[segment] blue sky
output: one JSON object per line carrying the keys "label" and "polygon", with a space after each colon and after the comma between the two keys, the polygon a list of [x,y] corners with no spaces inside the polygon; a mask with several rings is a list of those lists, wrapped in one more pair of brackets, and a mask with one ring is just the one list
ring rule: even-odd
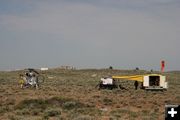
{"label": "blue sky", "polygon": [[180,0],[98,0],[30,0],[0,0],[0,70],[18,69],[30,67],[57,67],[63,65],[71,65],[80,68],[106,68],[110,66],[119,69],[133,69],[137,67],[148,70],[152,69],[159,70],[161,60],[166,60],[166,70],[180,70],[180,64],[177,62],[180,61],[180,54],[178,54],[180,42],[180,13]]}

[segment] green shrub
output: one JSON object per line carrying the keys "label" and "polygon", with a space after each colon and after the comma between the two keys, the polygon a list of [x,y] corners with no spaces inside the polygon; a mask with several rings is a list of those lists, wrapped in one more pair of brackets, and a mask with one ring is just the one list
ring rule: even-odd
{"label": "green shrub", "polygon": [[61,115],[61,111],[57,109],[55,109],[49,108],[51,109],[47,109],[44,114],[45,114],[45,116],[53,117],[54,116]]}
{"label": "green shrub", "polygon": [[8,116],[9,120],[19,120],[19,118],[13,115],[10,115]]}
{"label": "green shrub", "polygon": [[129,114],[129,110],[125,109],[118,109],[114,110],[110,112],[112,115],[113,116],[120,118],[126,114]]}
{"label": "green shrub", "polygon": [[45,113],[42,119],[43,120],[49,120],[49,116],[46,114]]}
{"label": "green shrub", "polygon": [[129,113],[129,117],[132,118],[137,118],[138,116],[139,115],[135,112],[130,111]]}
{"label": "green shrub", "polygon": [[31,111],[31,115],[36,116],[40,114],[40,113],[44,111],[43,109],[34,109]]}
{"label": "green shrub", "polygon": [[105,105],[112,105],[113,102],[112,99],[106,98],[104,98],[103,101]]}
{"label": "green shrub", "polygon": [[150,112],[151,111],[146,110],[142,110],[141,113],[142,116],[148,116]]}
{"label": "green shrub", "polygon": [[63,104],[68,101],[73,101],[73,99],[69,98],[58,97],[55,97],[51,98],[47,100],[46,99],[47,104],[51,105],[56,106],[62,107]]}
{"label": "green shrub", "polygon": [[84,107],[84,104],[80,103],[81,102],[71,101],[67,101],[69,102],[65,102],[62,106],[63,109],[69,110],[79,108]]}
{"label": "green shrub", "polygon": [[97,115],[101,115],[102,111],[98,109],[94,108],[79,108],[76,110],[72,112],[74,112],[78,114],[88,115],[93,116]]}
{"label": "green shrub", "polygon": [[79,116],[73,119],[74,120],[96,120],[92,117],[87,115],[79,115]]}
{"label": "green shrub", "polygon": [[15,108],[16,109],[25,109],[23,108],[32,109],[46,109],[47,105],[47,102],[45,100],[41,99],[31,99],[29,100],[24,100],[19,103]]}
{"label": "green shrub", "polygon": [[7,106],[0,106],[0,114],[3,113],[10,111],[10,108]]}
{"label": "green shrub", "polygon": [[18,115],[30,115],[31,114],[29,110],[27,109],[23,109],[21,110],[17,110],[16,113]]}

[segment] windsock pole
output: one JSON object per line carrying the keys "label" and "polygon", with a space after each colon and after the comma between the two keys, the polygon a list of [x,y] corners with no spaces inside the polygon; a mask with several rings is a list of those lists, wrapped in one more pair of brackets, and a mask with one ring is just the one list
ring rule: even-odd
{"label": "windsock pole", "polygon": [[161,62],[161,72],[164,72],[165,65],[165,61],[163,59]]}

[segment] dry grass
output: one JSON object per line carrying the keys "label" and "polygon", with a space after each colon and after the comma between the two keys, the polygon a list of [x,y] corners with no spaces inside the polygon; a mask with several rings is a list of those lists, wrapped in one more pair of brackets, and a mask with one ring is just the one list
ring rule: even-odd
{"label": "dry grass", "polygon": [[5,72],[0,72],[0,119],[21,120],[27,119],[32,120],[64,120],[68,119],[73,120],[116,120],[120,119],[139,120],[158,120],[164,119],[164,105],[170,103],[180,103],[180,72],[172,72],[164,73],[167,77],[169,83],[169,87],[168,91],[162,92],[155,92],[140,90],[134,91],[133,82],[129,81],[124,81],[120,83],[129,90],[121,90],[117,89],[111,90],[99,90],[95,88],[99,81],[102,76],[113,75],[127,75],[142,74],[149,73],[146,71],[122,70],[91,70],[93,69],[85,70],[65,70],[55,69],[43,73],[46,78],[45,82],[38,91],[32,88],[26,89],[21,89],[18,85],[18,74],[23,71]]}

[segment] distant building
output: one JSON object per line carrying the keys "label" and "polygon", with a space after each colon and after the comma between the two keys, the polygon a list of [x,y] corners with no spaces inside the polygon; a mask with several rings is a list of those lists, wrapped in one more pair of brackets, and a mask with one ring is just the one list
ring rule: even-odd
{"label": "distant building", "polygon": [[40,68],[41,71],[46,71],[50,69],[47,68]]}
{"label": "distant building", "polygon": [[60,69],[71,70],[77,69],[75,67],[71,66],[61,66]]}

